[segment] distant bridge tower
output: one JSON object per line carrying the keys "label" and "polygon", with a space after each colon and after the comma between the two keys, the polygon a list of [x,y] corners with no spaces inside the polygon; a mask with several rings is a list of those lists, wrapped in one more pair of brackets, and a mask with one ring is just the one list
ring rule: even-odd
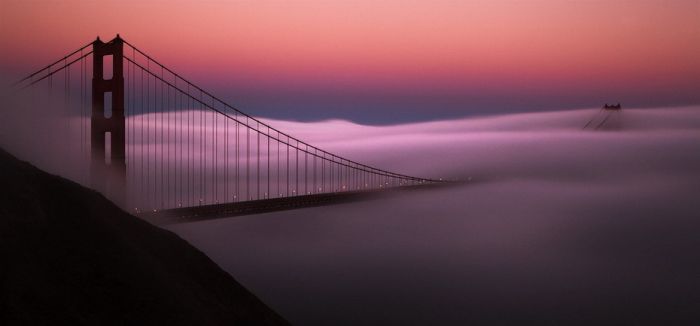
{"label": "distant bridge tower", "polygon": [[[92,156],[90,174],[93,188],[101,192],[120,205],[125,205],[126,177],[125,146],[124,82],[123,73],[123,40],[118,36],[105,44],[98,38],[92,43],[93,51],[92,107],[91,124],[91,150]],[[105,56],[112,56],[111,78],[105,80],[105,71],[111,67],[104,67]],[[105,144],[108,139],[110,144]]]}

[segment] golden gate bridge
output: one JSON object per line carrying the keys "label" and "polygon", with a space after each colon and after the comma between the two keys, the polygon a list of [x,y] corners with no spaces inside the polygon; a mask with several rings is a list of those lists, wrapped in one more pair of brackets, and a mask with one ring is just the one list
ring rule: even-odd
{"label": "golden gate bridge", "polygon": [[80,158],[90,163],[85,167],[87,183],[119,205],[141,215],[170,215],[181,218],[244,214],[321,204],[390,189],[442,183],[442,180],[417,177],[389,171],[340,156],[307,143],[239,110],[186,79],[117,35],[114,39],[105,43],[98,38],[26,77],[14,85],[15,90],[36,92],[47,91],[47,100],[36,105],[47,107],[60,106],[76,122],[68,130],[80,138]]}

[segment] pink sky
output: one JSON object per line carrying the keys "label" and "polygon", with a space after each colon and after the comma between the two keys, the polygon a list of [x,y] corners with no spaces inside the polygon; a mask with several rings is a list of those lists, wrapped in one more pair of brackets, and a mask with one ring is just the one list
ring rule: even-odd
{"label": "pink sky", "polygon": [[[356,94],[414,94],[422,91],[431,96],[472,93],[493,97],[554,92],[565,97],[578,93],[595,94],[612,90],[629,97],[659,90],[666,104],[687,104],[698,99],[694,94],[700,84],[700,1],[570,1],[548,0],[526,1],[205,1],[64,1],[26,1],[4,0],[0,6],[0,38],[4,65],[25,73],[100,35],[105,40],[117,33],[183,74],[223,89],[239,89],[245,96],[260,90],[264,96],[301,90],[324,92],[352,91]],[[566,97],[560,105],[567,106]]]}

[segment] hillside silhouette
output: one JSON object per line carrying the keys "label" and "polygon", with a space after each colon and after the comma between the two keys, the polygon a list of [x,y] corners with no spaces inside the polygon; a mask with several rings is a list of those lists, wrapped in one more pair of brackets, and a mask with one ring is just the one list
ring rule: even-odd
{"label": "hillside silhouette", "polygon": [[171,232],[158,228],[124,212],[98,193],[60,177],[48,174],[14,157],[0,149],[0,273],[0,324],[73,324],[129,325],[138,324],[180,325],[288,325],[285,320],[269,308],[202,253]]}

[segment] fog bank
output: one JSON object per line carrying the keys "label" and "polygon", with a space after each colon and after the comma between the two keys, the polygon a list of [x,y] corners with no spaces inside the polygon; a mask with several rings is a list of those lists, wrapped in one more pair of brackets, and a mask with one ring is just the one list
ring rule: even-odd
{"label": "fog bank", "polygon": [[696,107],[623,110],[619,130],[581,131],[596,110],[534,113],[383,127],[361,126],[342,121],[311,123],[271,122],[309,142],[350,157],[358,157],[383,167],[417,175],[464,179],[472,176],[472,182],[459,187],[408,193],[383,200],[180,225],[171,228],[196,245],[295,324],[314,325],[463,324],[693,324],[699,319],[700,267],[700,230],[698,193],[700,185],[700,112]]}

